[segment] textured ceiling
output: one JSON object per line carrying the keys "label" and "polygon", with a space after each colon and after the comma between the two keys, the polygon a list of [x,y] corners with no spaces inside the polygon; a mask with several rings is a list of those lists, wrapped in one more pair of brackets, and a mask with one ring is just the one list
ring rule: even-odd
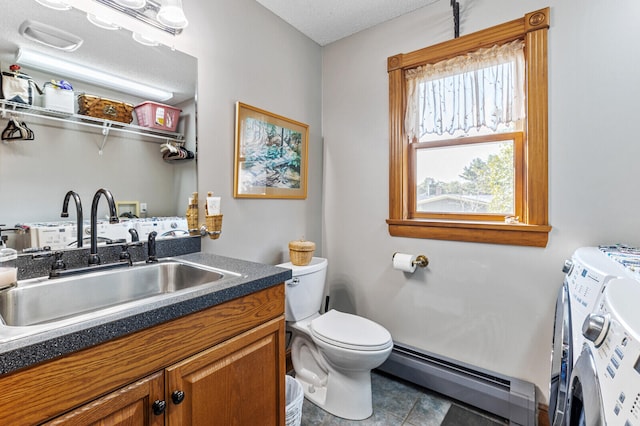
{"label": "textured ceiling", "polygon": [[323,46],[345,37],[425,6],[439,0],[255,0],[320,45]]}

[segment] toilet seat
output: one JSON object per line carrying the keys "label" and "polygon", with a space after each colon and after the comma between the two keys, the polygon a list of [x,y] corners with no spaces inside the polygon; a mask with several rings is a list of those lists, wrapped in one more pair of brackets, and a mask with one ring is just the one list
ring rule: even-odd
{"label": "toilet seat", "polygon": [[390,333],[385,328],[378,324],[365,318],[331,309],[332,310],[314,319],[310,322],[309,329],[313,337],[318,339],[328,344],[347,349],[362,351],[377,351],[386,349],[393,345]]}

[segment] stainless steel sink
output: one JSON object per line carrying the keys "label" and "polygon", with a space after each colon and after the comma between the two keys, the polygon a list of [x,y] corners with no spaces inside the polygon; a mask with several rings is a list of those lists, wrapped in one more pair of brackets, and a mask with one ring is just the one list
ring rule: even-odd
{"label": "stainless steel sink", "polygon": [[193,263],[173,260],[149,264],[137,264],[131,267],[112,269],[55,279],[47,279],[41,278],[22,281],[15,287],[0,292],[0,316],[5,326],[24,327],[43,325],[61,321],[68,323],[74,318],[82,317],[86,318],[88,314],[98,314],[116,307],[146,303],[151,298],[176,294],[199,289],[203,286],[218,283],[228,278],[241,275],[232,272],[220,270]]}

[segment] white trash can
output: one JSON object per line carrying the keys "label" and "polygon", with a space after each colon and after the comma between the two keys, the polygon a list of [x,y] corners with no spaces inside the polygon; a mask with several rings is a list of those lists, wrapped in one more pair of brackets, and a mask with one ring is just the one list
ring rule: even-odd
{"label": "white trash can", "polygon": [[304,391],[301,383],[293,377],[289,375],[286,375],[286,386],[285,397],[286,405],[285,414],[286,426],[300,426],[302,417],[302,409],[304,397]]}

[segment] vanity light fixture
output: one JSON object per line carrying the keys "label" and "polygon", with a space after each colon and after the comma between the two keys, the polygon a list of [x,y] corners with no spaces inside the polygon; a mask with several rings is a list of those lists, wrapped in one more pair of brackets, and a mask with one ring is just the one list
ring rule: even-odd
{"label": "vanity light fixture", "polygon": [[168,91],[150,86],[78,64],[36,52],[31,50],[20,48],[16,55],[16,63],[28,67],[57,74],[59,77],[70,80],[75,79],[137,96],[150,100],[159,101],[165,101],[173,98],[173,93]]}
{"label": "vanity light fixture", "polygon": [[61,0],[36,0],[36,2],[46,7],[56,10],[63,11],[69,10],[73,7],[72,6]]}
{"label": "vanity light fixture", "polygon": [[[182,29],[186,27],[188,23],[182,7],[182,0],[95,0],[95,1],[125,14],[175,36],[181,33]],[[136,6],[143,2],[146,3],[141,7],[137,7],[127,6],[130,4]]]}

